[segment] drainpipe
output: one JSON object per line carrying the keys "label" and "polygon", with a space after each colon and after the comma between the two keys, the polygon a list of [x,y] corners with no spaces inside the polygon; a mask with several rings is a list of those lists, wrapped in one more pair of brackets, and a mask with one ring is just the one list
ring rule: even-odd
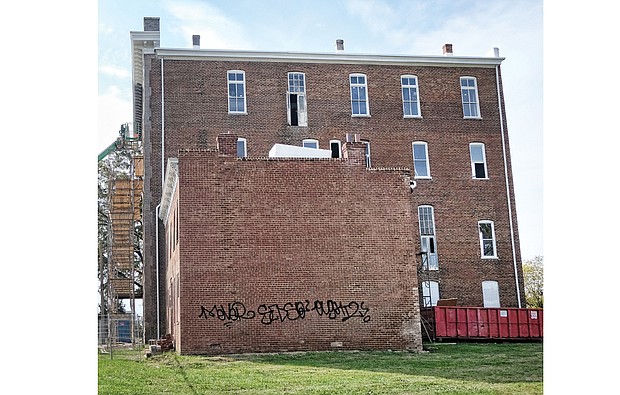
{"label": "drainpipe", "polygon": [[159,247],[158,222],[160,207],[161,204],[158,204],[156,208],[155,228],[156,240],[156,300],[157,322],[157,339],[161,339],[160,330],[160,307],[159,284]]}
{"label": "drainpipe", "polygon": [[[510,229],[512,250],[513,262],[514,269],[516,290],[518,305],[520,309],[522,306],[518,278],[518,271],[515,246],[515,241],[512,208],[509,184],[508,167],[506,149],[504,125],[501,102],[501,96],[499,80],[499,64],[496,67],[496,78],[498,98],[498,106],[500,119],[500,123],[502,142],[503,155],[505,175],[506,189],[508,208]],[[498,50],[496,49],[496,56],[498,56]]]}
{"label": "drainpipe", "polygon": [[[164,87],[164,61],[163,57],[160,61],[161,79],[161,190],[163,192],[165,180],[165,126]],[[160,203],[156,209],[156,217],[155,221],[156,235],[156,274],[157,314],[157,339],[161,339],[160,328],[160,299],[159,290],[160,286],[159,267],[159,243],[158,228],[159,226],[158,221],[159,217]]]}

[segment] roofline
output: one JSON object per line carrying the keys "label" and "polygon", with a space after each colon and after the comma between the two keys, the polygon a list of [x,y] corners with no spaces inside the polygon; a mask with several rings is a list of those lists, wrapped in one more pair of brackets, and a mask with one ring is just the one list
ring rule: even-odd
{"label": "roofline", "polygon": [[383,55],[361,54],[285,52],[263,51],[237,50],[194,49],[180,48],[155,48],[154,52],[158,58],[176,60],[206,60],[282,62],[348,64],[393,65],[412,65],[450,67],[458,66],[469,67],[494,67],[500,65],[505,57],[474,57],[452,56],[421,56],[399,55]]}

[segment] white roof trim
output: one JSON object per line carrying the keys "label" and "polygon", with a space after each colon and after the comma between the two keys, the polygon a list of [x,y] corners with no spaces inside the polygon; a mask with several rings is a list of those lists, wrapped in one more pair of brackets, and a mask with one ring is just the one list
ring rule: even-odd
{"label": "white roof trim", "polygon": [[494,67],[500,64],[506,58],[500,57],[473,57],[451,56],[419,56],[397,55],[380,55],[336,53],[313,53],[258,51],[234,50],[213,50],[191,49],[156,48],[155,52],[158,57],[168,59],[189,60],[187,59],[201,60],[257,61],[282,62],[317,63],[354,64],[403,65],[439,66],[450,67],[458,66],[473,67]]}
{"label": "white roof trim", "polygon": [[159,218],[163,221],[165,226],[166,222],[169,215],[172,198],[176,189],[178,182],[178,158],[169,158],[167,165],[164,187],[162,193],[162,198],[160,204],[160,211]]}

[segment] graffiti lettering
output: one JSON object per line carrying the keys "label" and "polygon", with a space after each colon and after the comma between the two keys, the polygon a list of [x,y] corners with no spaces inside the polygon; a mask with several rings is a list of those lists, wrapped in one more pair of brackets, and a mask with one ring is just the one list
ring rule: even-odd
{"label": "graffiti lettering", "polygon": [[315,300],[312,304],[307,299],[303,301],[289,302],[282,304],[261,304],[256,311],[247,309],[243,303],[237,301],[230,303],[225,307],[224,305],[214,305],[210,309],[200,305],[201,311],[198,317],[206,319],[213,318],[217,319],[221,321],[225,321],[224,325],[228,327],[234,322],[244,319],[251,319],[260,318],[260,322],[265,325],[270,325],[275,322],[280,322],[302,320],[307,317],[307,314],[313,312],[320,317],[324,317],[331,320],[340,319],[343,323],[354,317],[359,317],[364,324],[368,322],[372,319],[368,313],[370,309],[364,306],[364,302],[352,301],[348,303],[339,302],[332,300],[323,301],[321,300]]}

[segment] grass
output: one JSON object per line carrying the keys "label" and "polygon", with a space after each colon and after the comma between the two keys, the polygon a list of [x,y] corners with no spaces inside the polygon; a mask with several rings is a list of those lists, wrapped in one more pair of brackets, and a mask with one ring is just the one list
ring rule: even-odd
{"label": "grass", "polygon": [[430,351],[421,353],[397,352],[326,352],[236,355],[211,357],[201,356],[181,356],[171,353],[146,358],[125,357],[120,351],[111,358],[107,355],[99,355],[99,394],[173,394],[177,395],[196,394],[439,394],[543,394],[543,343],[507,343],[503,344],[469,343],[447,344],[435,343],[426,347]]}

